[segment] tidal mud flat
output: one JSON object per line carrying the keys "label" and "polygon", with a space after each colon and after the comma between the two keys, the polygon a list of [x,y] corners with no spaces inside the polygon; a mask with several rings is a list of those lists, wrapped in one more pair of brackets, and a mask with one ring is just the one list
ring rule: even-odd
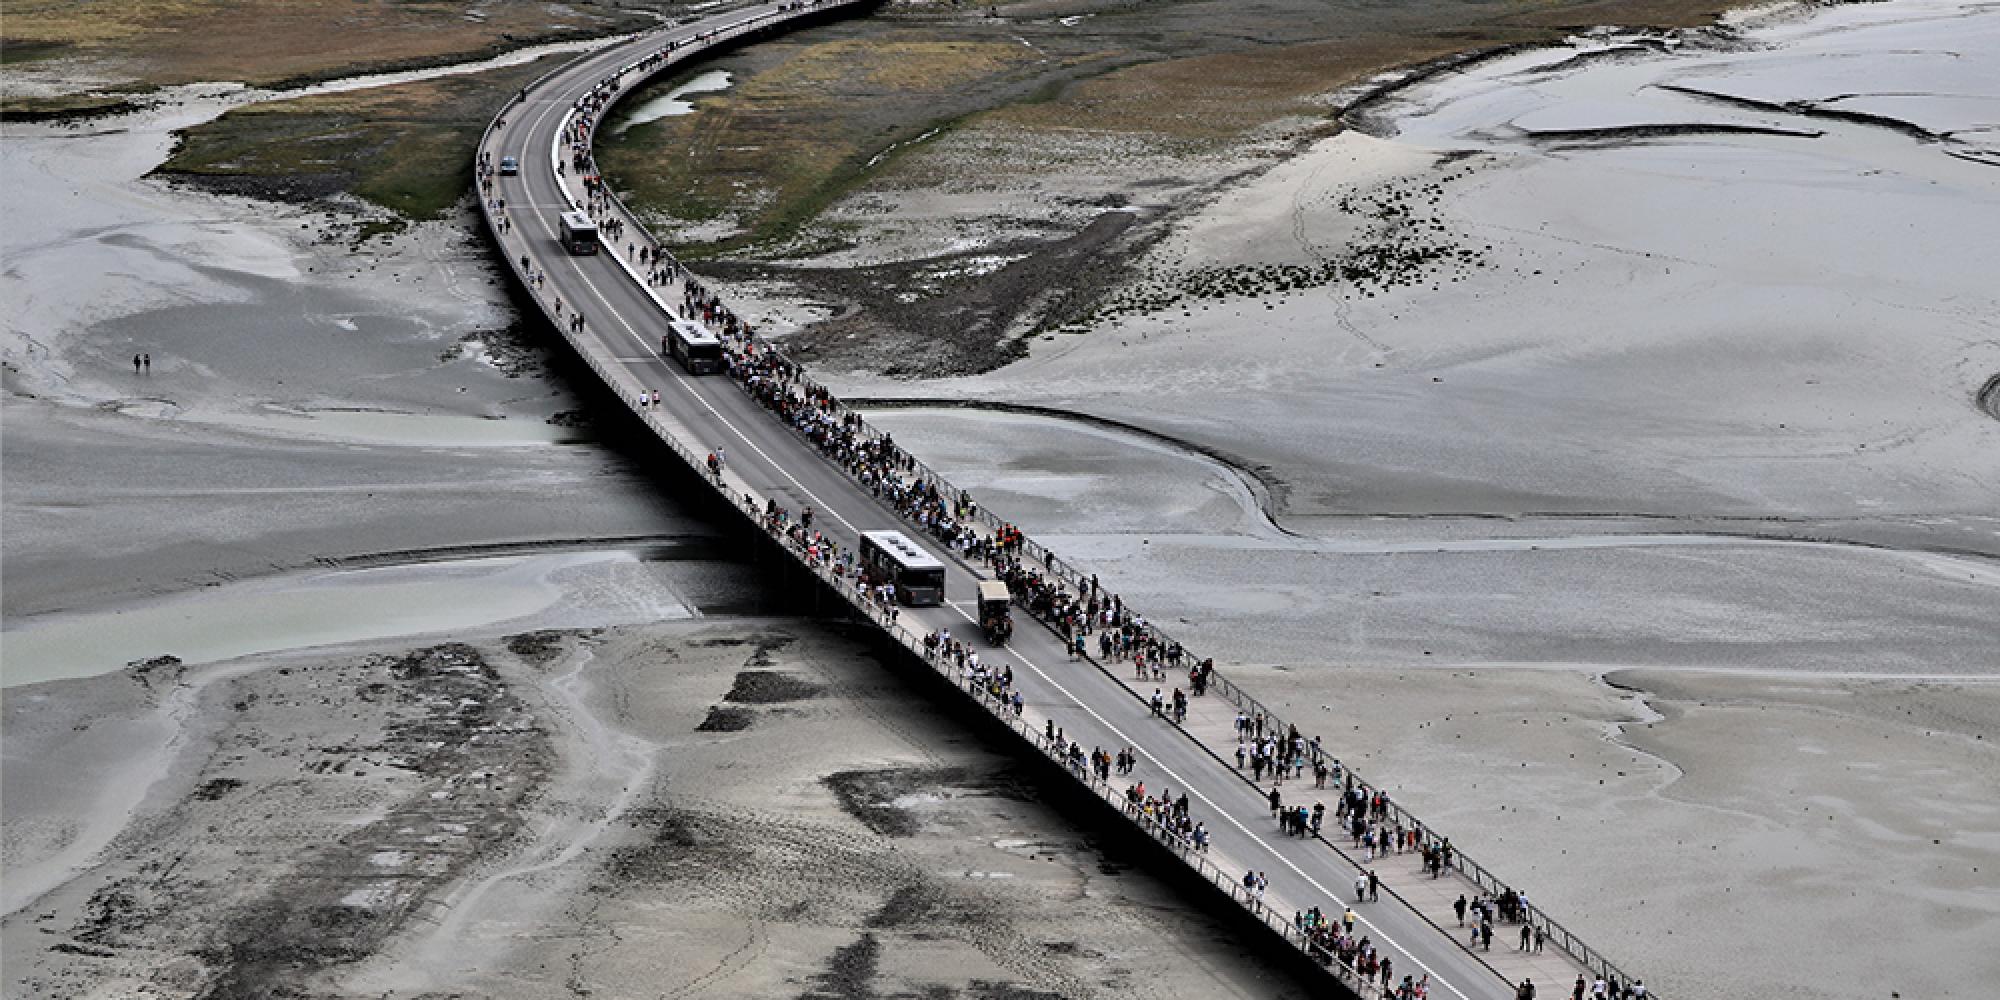
{"label": "tidal mud flat", "polygon": [[[416,647],[378,646],[289,653],[193,667],[165,661],[111,676],[10,689],[6,705],[8,914],[4,919],[7,996],[62,998],[139,992],[202,997],[623,994],[638,991],[727,996],[1113,996],[1141,988],[1173,997],[1303,995],[1302,985],[1260,973],[1233,936],[1049,807],[1007,757],[960,733],[857,643],[804,621],[740,619],[581,631],[551,630]],[[77,851],[71,816],[120,830],[102,850]],[[703,723],[726,709],[739,723],[718,728]]]}
{"label": "tidal mud flat", "polygon": [[[1319,721],[1331,746],[1663,993],[1710,996],[1783,987],[1795,996],[1976,995],[2000,974],[1981,945],[2000,922],[2000,756],[1994,745],[2000,662],[2000,427],[1987,412],[2000,312],[1982,249],[2000,227],[2000,96],[1991,87],[2000,24],[1989,7],[1946,2],[1764,9],[1697,32],[1602,32],[1345,91],[1349,128],[1187,210],[1135,198],[1130,209],[1155,223],[1135,281],[1089,324],[1025,338],[1026,359],[975,377],[883,380],[870,372],[866,345],[830,354],[837,391],[881,402],[872,420],[1065,556],[1120,582],[1124,597],[1288,716]],[[949,231],[995,192],[907,196],[949,223],[925,228],[880,212],[892,239]],[[1350,273],[1367,246],[1392,265]]]}
{"label": "tidal mud flat", "polygon": [[[92,613],[189,590],[402,552],[671,536],[706,531],[673,508],[628,460],[606,451],[584,407],[548,369],[553,360],[516,321],[505,290],[468,220],[386,225],[382,210],[351,200],[300,206],[190,192],[150,178],[183,130],[271,94],[231,85],[193,85],[159,93],[147,108],[83,127],[12,126],[3,152],[9,183],[4,357],[7,572],[4,615],[10,630],[40,617]],[[324,96],[530,63],[544,48],[466,66],[329,81],[306,90]]]}
{"label": "tidal mud flat", "polygon": [[520,337],[482,248],[455,222],[413,225],[390,237],[357,234],[371,213],[204,195],[145,180],[179,126],[229,108],[239,95],[222,87],[211,102],[6,143],[22,227],[11,231],[6,415],[5,798],[0,954],[7,997],[562,994],[1055,996],[1120,995],[1166,970],[1190,997],[1304,995],[1245,959],[1241,941],[1045,805],[1003,754],[968,740],[857,645],[807,622],[750,618],[773,609],[759,576],[628,454],[607,449],[552,365]]}
{"label": "tidal mud flat", "polygon": [[[1958,994],[1995,976],[1979,959],[1992,924],[1991,700],[1991,481],[1977,463],[1989,440],[1955,422],[1979,372],[1933,342],[1871,350],[1858,327],[1822,331],[1843,382],[1804,372],[1787,395],[1757,365],[1827,346],[1805,334],[1775,348],[1714,328],[1691,347],[1642,322],[1643,343],[1568,340],[1576,310],[1605,331],[1697,301],[1717,324],[1735,293],[1721,280],[1566,308],[1551,288],[1613,287],[1658,248],[1728,276],[1771,248],[1629,247],[1586,224],[1626,218],[1636,187],[1532,240],[1493,164],[1430,149],[1412,127],[1402,149],[1367,135],[1261,183],[1164,239],[1154,273],[1196,292],[1149,316],[1157,285],[1089,335],[1034,341],[1028,361],[984,379],[916,386],[855,377],[857,390],[1025,400],[1158,429],[1147,442],[976,413],[903,415],[897,436],[1068,554],[1135,584],[1125,594],[1297,715],[1321,712],[1338,746],[1660,989],[1701,996],[1722,974],[1750,993],[1773,964],[1809,995]],[[701,994],[1121,994],[1166,983],[1196,996],[1285,994],[1162,892],[1029,807],[993,759],[958,758],[953,734],[830,645],[795,664],[762,625],[712,623],[603,633],[586,662],[567,636],[512,642],[468,625],[447,638],[174,669],[173,664],[8,692],[7,758],[131,761],[125,747],[60,741],[142,735],[159,748],[239,741],[157,786],[118,763],[117,797],[81,802],[8,789],[7,868],[73,847],[77,830],[114,840],[50,905],[8,917],[10,996],[154,987],[199,996],[281,987],[331,995],[410,995],[479,984],[489,994],[672,987]],[[317,212],[161,193],[94,173],[89,156],[50,163],[50,204],[137,206],[49,240],[32,288],[114,307],[20,370],[48,376],[8,398],[8,617],[106,610],[189,587],[410,549],[689,530],[644,476],[547,428],[571,403],[489,364],[483,349],[505,314],[477,250],[443,226],[420,229],[333,270],[283,237],[326,222]],[[1326,323],[1333,294],[1268,281],[1318,267],[1348,228],[1316,228],[1336,210],[1392,227],[1380,245],[1416,267],[1373,277],[1347,325]],[[434,774],[387,764],[398,727],[447,724],[453,694],[505,710],[477,726],[523,724],[522,756],[488,759],[452,739]],[[872,200],[846,218],[1030,214],[1039,188],[1027,184],[996,214],[990,190]],[[1465,273],[1458,297],[1426,302],[1429,246],[1485,251],[1454,227],[1469,219],[1507,253]],[[425,832],[464,773],[482,840],[429,842]],[[907,293],[1006,267],[968,248],[963,259],[909,271]],[[395,675],[411,656],[479,676],[469,693]],[[1898,926],[1947,928],[1871,952],[1848,933],[1886,916]],[[1861,325],[1900,329],[1955,271]],[[153,383],[123,381],[126,354],[164,342]],[[1767,436],[1797,412],[1825,420],[1806,447]],[[976,162],[1008,144],[989,133],[937,149]],[[1659,139],[1610,116],[1604,152]],[[20,428],[48,463],[22,480]],[[1644,57],[1613,42],[1573,67]],[[384,707],[361,696],[378,682],[412,701]],[[1719,130],[1708,139],[1803,140],[1806,136]],[[144,699],[171,676],[173,719]],[[312,749],[269,738],[294,727],[321,737]],[[1417,315],[1464,319],[1434,340]],[[1781,687],[1769,672],[1844,674]],[[1126,205],[1077,203],[1064,211],[1129,215]],[[1478,729],[1442,705],[1478,701]],[[1078,156],[1103,156],[1102,136],[1078,137]],[[1593,149],[1543,153],[1575,165]]]}

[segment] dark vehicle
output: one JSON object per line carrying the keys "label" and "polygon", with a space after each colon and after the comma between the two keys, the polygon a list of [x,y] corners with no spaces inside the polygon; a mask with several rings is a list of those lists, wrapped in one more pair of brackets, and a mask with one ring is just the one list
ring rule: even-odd
{"label": "dark vehicle", "polygon": [[503,156],[499,161],[498,174],[510,176],[519,174],[519,160],[513,156]]}
{"label": "dark vehicle", "polygon": [[944,602],[945,569],[942,563],[897,530],[863,531],[860,536],[859,556],[866,580],[874,586],[893,585],[898,602],[911,606],[935,606]]}
{"label": "dark vehicle", "polygon": [[981,580],[978,586],[977,620],[988,642],[997,646],[1003,646],[1010,640],[1013,629],[1010,607],[1010,592],[1006,583],[995,580]]}
{"label": "dark vehicle", "polygon": [[681,364],[689,373],[697,375],[724,371],[726,367],[721,338],[696,322],[682,319],[669,319],[669,331],[662,339],[662,352]]}
{"label": "dark vehicle", "polygon": [[560,241],[567,252],[572,255],[592,255],[597,253],[600,245],[598,227],[585,213],[572,211],[562,213],[559,219],[560,227]]}

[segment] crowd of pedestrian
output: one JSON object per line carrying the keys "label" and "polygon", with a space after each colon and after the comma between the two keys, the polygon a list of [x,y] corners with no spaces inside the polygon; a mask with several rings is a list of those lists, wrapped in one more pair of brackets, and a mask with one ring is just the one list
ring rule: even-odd
{"label": "crowd of pedestrian", "polygon": [[[1023,558],[1025,538],[1011,524],[981,533],[973,499],[918,473],[913,458],[885,434],[876,434],[826,390],[804,378],[796,364],[745,336],[726,341],[731,371],[747,391],[914,524],[960,553],[985,562],[1008,587],[1016,603],[1055,628],[1071,658],[1088,655],[1093,644],[1100,659],[1131,662],[1135,680],[1157,680],[1187,670],[1187,686],[1156,687],[1147,702],[1154,717],[1184,725],[1192,697],[1204,694],[1213,682],[1213,660],[1194,661],[1180,644],[1161,636],[1117,595],[1106,593],[1095,578],[1074,587]],[[1255,710],[1236,715],[1237,765],[1259,783],[1271,780],[1271,812],[1283,835],[1319,837],[1329,814],[1324,801],[1284,806],[1279,785],[1311,776],[1311,789],[1337,788],[1332,818],[1367,863],[1394,854],[1417,853],[1434,878],[1453,871],[1455,853],[1450,841],[1407,821],[1386,791],[1369,786],[1322,749],[1321,741]],[[1489,951],[1495,923],[1520,923],[1524,949],[1537,950],[1544,938],[1529,920],[1525,895],[1510,889],[1493,898],[1480,897],[1468,946]],[[1184,802],[1148,795],[1141,783],[1128,786],[1127,798],[1137,818],[1205,850],[1209,831],[1187,817]],[[1352,936],[1328,932],[1323,943],[1328,953],[1354,974],[1374,981],[1387,961]],[[1075,771],[1107,780],[1110,770],[1127,768],[1126,752],[1087,751],[1072,741],[1058,745],[1056,754]],[[935,632],[926,642],[927,655],[953,657],[963,669],[978,655],[959,639],[943,643]],[[1380,877],[1370,868],[1358,878],[1356,901],[1380,898]],[[1384,992],[1401,989],[1384,977]],[[892,594],[878,600],[893,605]]]}
{"label": "crowd of pedestrian", "polygon": [[1343,974],[1365,985],[1378,983],[1381,994],[1403,1000],[1421,1000],[1428,995],[1428,974],[1418,981],[1406,975],[1400,985],[1395,981],[1393,959],[1378,950],[1369,936],[1356,930],[1358,918],[1352,907],[1347,907],[1339,919],[1328,917],[1317,906],[1302,912],[1295,912],[1293,926],[1304,936],[1310,953],[1324,964],[1335,967]]}
{"label": "crowd of pedestrian", "polygon": [[[1198,659],[1091,578],[1065,578],[1028,556],[1027,538],[1016,526],[984,519],[974,499],[930,475],[888,434],[878,433],[787,358],[757,338],[751,327],[662,250],[634,243],[624,248],[652,285],[682,281],[681,315],[719,330],[729,373],[747,392],[908,521],[953,551],[986,566],[1007,585],[1015,603],[1054,628],[1071,659],[1095,655],[1104,662],[1130,662],[1134,680],[1156,684],[1149,702],[1153,716],[1182,726],[1187,720],[1191,698],[1204,696],[1215,683],[1213,659]],[[1284,804],[1280,785],[1312,775],[1312,789],[1336,788],[1334,821],[1367,860],[1414,851],[1434,879],[1454,869],[1452,842],[1429,832],[1322,750],[1321,741],[1256,710],[1236,715],[1236,765],[1261,786],[1269,778],[1271,814],[1286,836],[1318,837],[1328,816],[1325,802]],[[1315,908],[1296,914],[1293,921],[1322,958],[1399,1000],[1420,1000],[1428,994],[1428,977],[1395,979],[1393,962],[1355,929],[1354,911],[1332,920]],[[854,586],[879,613],[893,620],[897,603],[893,588],[866,585],[854,551],[812,528],[810,511],[798,516],[767,500],[764,525],[812,564]],[[582,178],[587,210],[615,249],[626,228],[590,159],[591,132],[622,82],[615,74],[577,102],[563,136],[571,165]],[[1019,718],[1025,706],[1011,667],[985,662],[971,645],[940,630],[923,637],[925,656],[956,669],[969,688]],[[1495,924],[1518,923],[1520,950],[1539,952],[1546,938],[1523,894],[1509,888],[1495,896],[1458,900],[1459,921],[1473,947],[1490,951]],[[1207,850],[1209,830],[1190,815],[1187,794],[1149,793],[1143,780],[1126,785],[1125,800],[1134,817],[1170,838]],[[1131,748],[1086,750],[1049,720],[1043,743],[1066,767],[1102,782],[1131,775],[1137,760]],[[1643,984],[1578,979],[1572,1000],[1629,1000],[1646,996]],[[1356,902],[1379,898],[1382,883],[1371,867],[1357,877]],[[1243,887],[1261,901],[1269,880],[1258,872],[1245,872]],[[675,42],[640,62],[646,70],[685,42]],[[491,166],[481,154],[481,190],[491,193]],[[544,281],[523,259],[531,288]],[[642,406],[660,402],[653,391],[640,397]],[[580,330],[581,315],[568,321]]]}

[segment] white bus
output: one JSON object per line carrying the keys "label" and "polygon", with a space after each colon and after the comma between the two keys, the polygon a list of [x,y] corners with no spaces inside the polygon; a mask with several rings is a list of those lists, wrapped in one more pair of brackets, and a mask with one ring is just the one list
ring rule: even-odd
{"label": "white bus", "polygon": [[680,363],[689,373],[697,375],[724,371],[726,367],[721,338],[698,323],[680,318],[669,318],[668,331],[662,338],[662,352]]}
{"label": "white bus", "polygon": [[860,536],[859,555],[865,578],[873,585],[893,585],[898,602],[912,606],[940,605],[944,601],[945,567],[940,561],[897,530],[863,531]]}
{"label": "white bus", "polygon": [[560,243],[570,255],[586,255],[597,254],[599,247],[598,228],[588,215],[579,211],[570,211],[559,214]]}

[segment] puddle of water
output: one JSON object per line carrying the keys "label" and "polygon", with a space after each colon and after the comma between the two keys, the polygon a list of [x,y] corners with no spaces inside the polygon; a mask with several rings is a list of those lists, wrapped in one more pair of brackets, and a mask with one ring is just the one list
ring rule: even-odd
{"label": "puddle of water", "polygon": [[864,165],[864,169],[871,168],[891,154],[902,147],[922,142],[942,132],[942,127],[929,130],[912,139],[892,144],[869,159]]}
{"label": "puddle of water", "polygon": [[[253,654],[411,635],[446,633],[555,612],[559,617],[579,595],[630,583],[620,564],[637,564],[637,556],[621,550],[503,557],[293,575],[210,588],[121,609],[53,617],[0,633],[5,655],[5,687],[112,672],[135,660],[171,653],[191,665]],[[663,592],[641,606],[612,616],[645,621],[676,613],[674,596]]]}
{"label": "puddle of water", "polygon": [[393,887],[369,887],[352,890],[339,901],[342,906],[366,909],[374,909],[384,907],[394,901],[395,893]]}
{"label": "puddle of water", "polygon": [[652,122],[666,117],[681,116],[693,113],[695,108],[692,103],[684,99],[687,95],[725,91],[731,86],[731,76],[727,71],[710,70],[701,73],[672,89],[666,94],[634,106],[613,128],[613,135],[621,135],[630,128]]}
{"label": "puddle of water", "polygon": [[494,69],[526,64],[546,56],[599,49],[634,37],[627,34],[614,36],[533,45],[513,50],[487,59],[415,70],[370,74],[331,80],[291,90],[272,92],[278,98],[340,93],[459,75],[483,72]]}

